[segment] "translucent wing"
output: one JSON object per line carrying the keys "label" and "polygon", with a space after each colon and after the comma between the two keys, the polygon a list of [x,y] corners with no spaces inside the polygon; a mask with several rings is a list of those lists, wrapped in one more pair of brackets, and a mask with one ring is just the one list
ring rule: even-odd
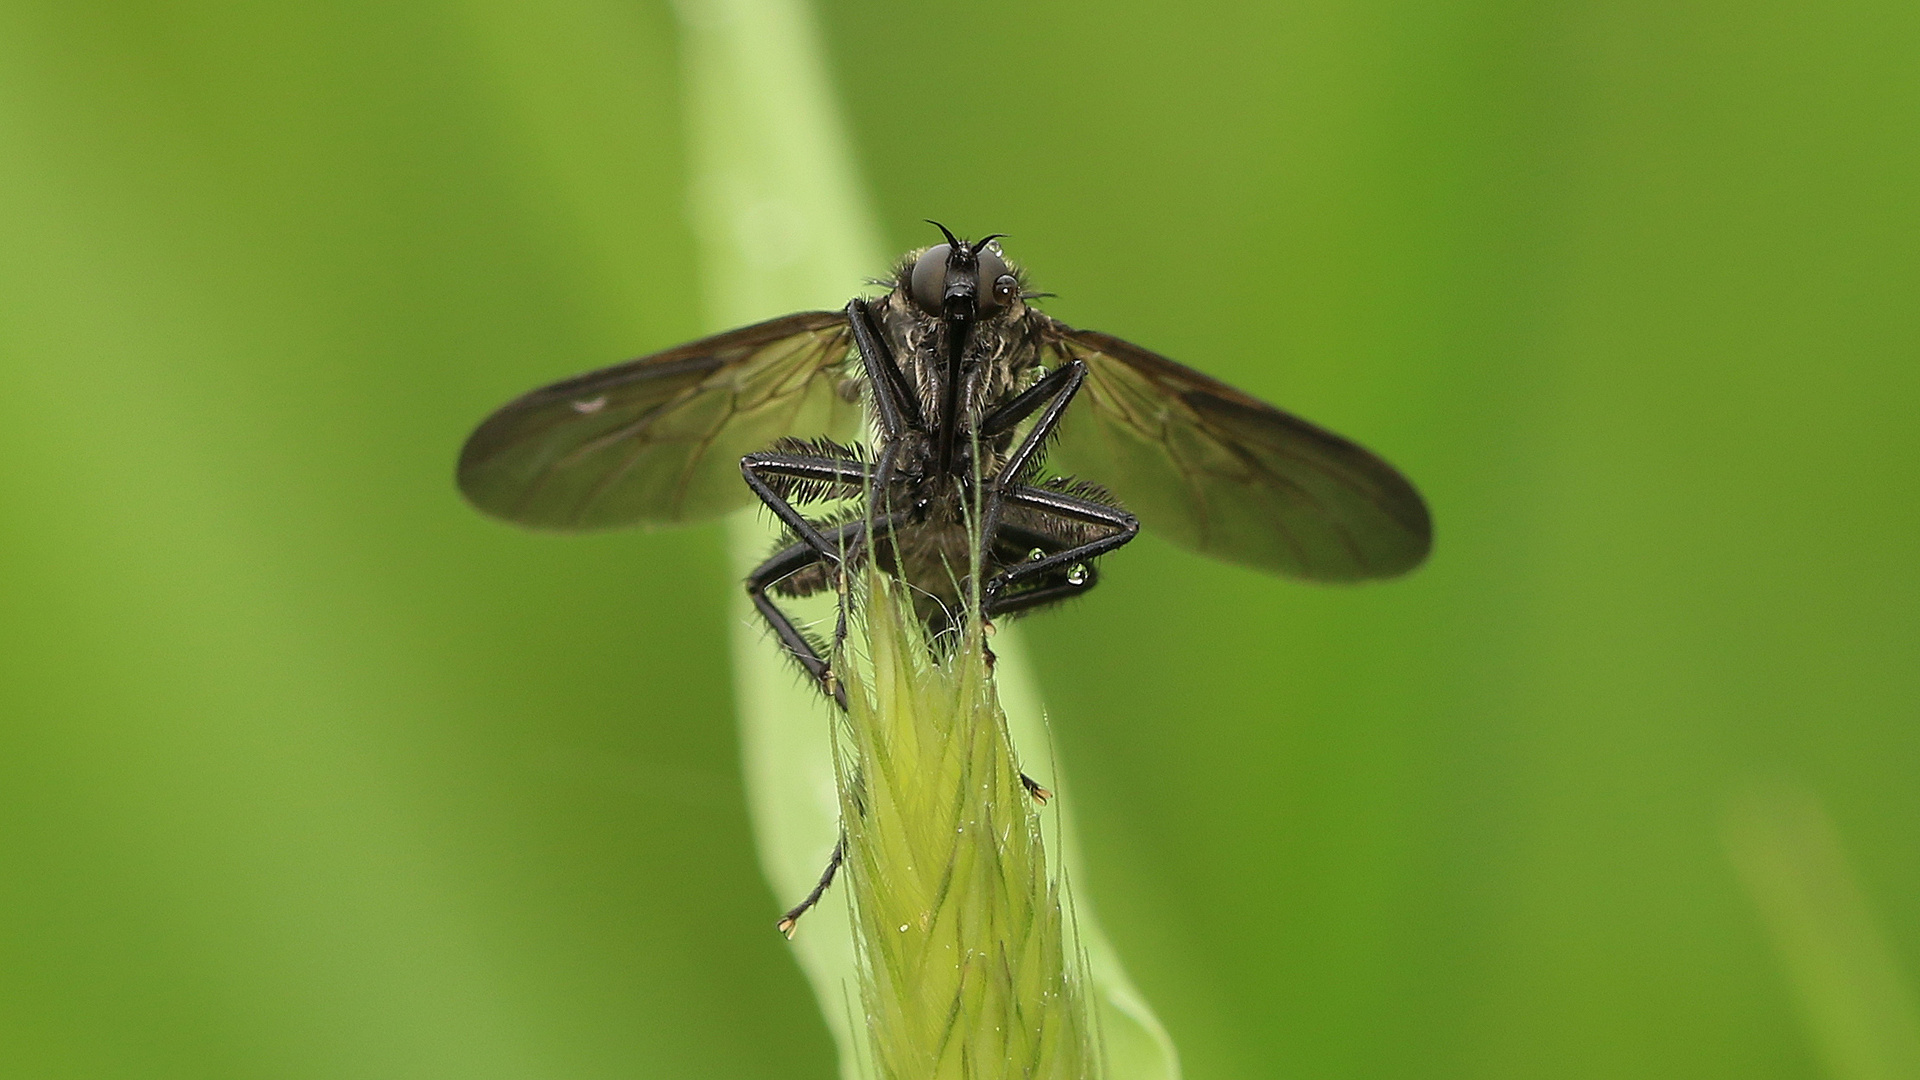
{"label": "translucent wing", "polygon": [[788,435],[811,436],[844,432],[857,422],[858,406],[839,396],[838,385],[852,338],[843,312],[808,312],[749,326],[536,390],[502,407],[472,432],[457,464],[459,488],[476,507],[495,517],[531,527],[570,530],[691,522],[715,516],[749,502],[751,496],[740,475],[739,459]]}
{"label": "translucent wing", "polygon": [[1421,496],[1394,468],[1363,448],[1205,375],[1107,334],[1075,330],[1050,320],[1042,340],[1059,361],[1077,357],[1088,366],[1088,379],[1064,419],[1050,464],[1108,487],[1148,528],[1191,550],[1250,567],[1319,581],[1353,581],[1399,575],[1422,563],[1431,546],[1431,520]]}

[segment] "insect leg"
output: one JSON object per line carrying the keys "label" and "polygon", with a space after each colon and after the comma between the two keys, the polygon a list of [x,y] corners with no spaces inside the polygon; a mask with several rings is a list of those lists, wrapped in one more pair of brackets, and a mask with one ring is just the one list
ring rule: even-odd
{"label": "insect leg", "polygon": [[1090,564],[1083,564],[1083,575],[1077,583],[1068,579],[1066,572],[1055,572],[1053,579],[1011,595],[1003,595],[986,604],[988,619],[1016,614],[1083,594],[1093,588],[1099,581],[1098,570]]}
{"label": "insect leg", "polygon": [[[982,418],[978,426],[978,433],[984,439],[1007,432],[1027,418],[1049,398],[1060,392],[1064,384],[1071,383],[1072,388],[1063,395],[1069,402],[1086,376],[1085,361],[1074,359],[1048,373],[1023,392],[999,406]],[[1024,442],[1022,449],[1031,451]]]}
{"label": "insect leg", "polygon": [[820,900],[830,886],[845,857],[846,836],[843,830],[833,849],[827,866],[818,882],[808,895],[777,922],[776,927],[782,934],[791,939],[795,933],[798,919]]}
{"label": "insect leg", "polygon": [[[844,710],[847,705],[844,689],[833,676],[829,662],[766,593],[771,586],[807,567],[830,558],[844,566],[846,555],[867,540],[870,524],[862,519],[838,527],[823,536],[822,541],[833,554],[827,556],[807,541],[797,542],[774,554],[753,571],[746,580],[745,587],[756,609],[774,631],[784,647],[837,705]],[[872,523],[874,530],[888,534],[907,518],[906,514],[896,514]]]}
{"label": "insect leg", "polygon": [[[1138,520],[1125,510],[1066,493],[1020,484],[1005,485],[1002,493],[1007,500],[1027,509],[1048,516],[1104,527],[1108,530],[1105,535],[1046,554],[1040,559],[1015,563],[992,576],[982,587],[983,609],[990,618],[1008,586],[1028,578],[1053,576],[1055,572],[1071,567],[1121,547],[1138,534]],[[1008,602],[1018,602],[1021,596],[1007,597]]]}
{"label": "insect leg", "polygon": [[[789,546],[763,563],[747,581],[747,589],[757,609],[782,642],[842,711],[848,708],[845,688],[834,676],[829,663],[766,594],[767,587],[822,559],[822,555],[804,541]],[[865,540],[870,533],[867,521],[854,521],[834,530],[831,535],[840,547],[835,647],[845,639],[850,601],[846,583],[847,561],[843,554]],[[834,879],[845,857],[846,836],[843,828],[821,877],[806,897],[777,921],[777,929],[791,940],[797,928],[798,919],[819,902]],[[895,514],[874,523],[874,530],[889,536],[894,528],[908,519],[908,514]],[[1035,799],[1044,803],[1051,793],[1030,781],[1022,773],[1022,780]]]}
{"label": "insect leg", "polygon": [[1040,416],[1021,443],[1008,457],[992,483],[982,521],[982,536],[993,537],[998,529],[1008,486],[1015,483],[1057,427],[1064,412],[1084,382],[1087,370],[1084,361],[1074,359],[1050,372],[1031,387],[984,417],[979,428],[980,437],[985,439],[1012,429],[1044,404]]}
{"label": "insect leg", "polygon": [[[1090,563],[1082,563],[1080,575],[1073,575],[1073,566],[1057,567],[1029,585],[1011,594],[1003,592],[985,605],[988,619],[1017,614],[1082,594],[1092,589],[1099,581],[1098,569]],[[998,529],[998,553],[1007,565],[1020,561],[1034,561],[1051,553],[1067,550],[1076,546],[1053,535],[1004,522]]]}
{"label": "insect leg", "polygon": [[852,459],[770,452],[747,454],[741,460],[741,469],[747,485],[762,502],[802,540],[823,557],[837,560],[841,555],[794,506],[786,496],[775,490],[765,477],[774,476],[823,487],[842,486],[861,488],[872,478],[873,470],[867,463]]}
{"label": "insect leg", "polygon": [[850,302],[846,310],[857,348],[866,369],[876,414],[882,434],[889,442],[907,429],[924,430],[924,421],[920,414],[918,399],[874,322],[870,309],[864,300],[857,298]]}
{"label": "insect leg", "polygon": [[[754,570],[745,583],[751,601],[787,650],[812,678],[842,709],[846,708],[845,692],[832,676],[829,663],[766,593],[768,587],[827,557],[810,542],[800,541],[776,553]],[[837,562],[850,534],[865,530],[865,522],[853,522],[833,531],[834,558]]]}

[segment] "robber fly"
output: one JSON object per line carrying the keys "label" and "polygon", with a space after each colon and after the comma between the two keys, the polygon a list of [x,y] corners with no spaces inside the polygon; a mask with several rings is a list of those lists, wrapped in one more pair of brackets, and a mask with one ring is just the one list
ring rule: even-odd
{"label": "robber fly", "polygon": [[[1070,328],[1034,308],[1023,273],[1000,251],[996,236],[965,243],[937,223],[946,241],[905,257],[878,299],[852,299],[843,311],[799,312],[537,389],[499,409],[470,435],[457,466],[460,489],[483,512],[518,524],[565,531],[702,521],[757,499],[787,528],[786,538],[744,583],[757,610],[811,679],[845,708],[826,648],[799,629],[772,596],[802,597],[841,585],[846,570],[867,560],[910,585],[919,617],[937,640],[976,595],[985,620],[1026,612],[1087,591],[1098,581],[1093,561],[1131,541],[1142,524],[1200,553],[1263,570],[1317,581],[1355,581],[1400,575],[1422,562],[1431,545],[1430,515],[1417,491],[1394,468],[1359,446],[1184,366],[1107,334]],[[838,848],[819,889],[781,923],[785,930],[825,889],[841,853]],[[863,399],[873,446],[855,442]],[[837,500],[842,511],[809,516],[799,507]],[[980,581],[972,581],[970,552],[978,542]]]}

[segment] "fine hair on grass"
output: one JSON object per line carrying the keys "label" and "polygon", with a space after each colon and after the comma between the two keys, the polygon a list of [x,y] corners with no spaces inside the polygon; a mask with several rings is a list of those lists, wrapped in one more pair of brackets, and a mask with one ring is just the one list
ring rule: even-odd
{"label": "fine hair on grass", "polygon": [[971,616],[930,648],[905,583],[870,566],[859,573],[862,615],[836,667],[844,673],[849,707],[836,731],[836,757],[846,849],[844,878],[849,894],[869,1054],[876,1075],[887,1080],[986,1080],[990,1078],[1088,1078],[1102,1075],[1098,1037],[1088,1007],[1084,967],[1063,882],[1048,870],[1038,806],[1026,789],[993,682],[984,625]]}

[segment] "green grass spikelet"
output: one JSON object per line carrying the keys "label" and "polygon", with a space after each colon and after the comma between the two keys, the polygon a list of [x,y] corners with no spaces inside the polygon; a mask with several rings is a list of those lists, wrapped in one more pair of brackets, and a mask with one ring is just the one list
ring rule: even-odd
{"label": "green grass spikelet", "polygon": [[1047,871],[1039,812],[1023,787],[1007,725],[995,695],[978,620],[972,620],[956,647],[930,651],[902,584],[882,574],[869,574],[860,639],[865,652],[846,665],[849,708],[838,734],[841,810],[847,833],[846,884],[850,891],[870,1049],[878,1075],[889,1080],[986,1080],[990,1078],[1085,1078],[1097,1075],[1098,1052],[1083,993],[1081,965],[1063,909],[1063,888]]}

